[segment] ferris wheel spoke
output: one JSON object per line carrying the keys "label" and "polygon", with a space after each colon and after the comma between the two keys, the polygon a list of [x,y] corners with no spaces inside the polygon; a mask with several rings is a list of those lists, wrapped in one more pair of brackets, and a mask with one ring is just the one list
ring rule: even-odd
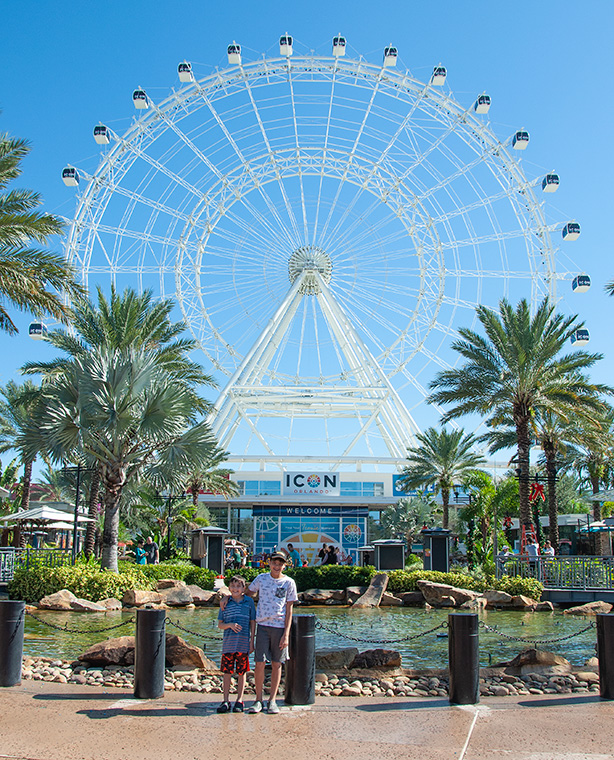
{"label": "ferris wheel spoke", "polygon": [[[328,98],[328,102],[325,133],[322,154],[322,165],[326,162],[331,130],[331,121],[334,98],[336,78],[337,74],[337,67],[335,67],[332,76],[331,81],[330,94]],[[317,239],[319,221],[319,217],[322,198],[322,191],[324,179],[324,174],[322,171],[320,174],[315,217],[313,229],[313,235],[312,242],[314,245]]]}
{"label": "ferris wheel spoke", "polygon": [[297,113],[295,97],[291,67],[288,64],[288,83],[290,91],[290,99],[292,114],[292,118],[296,150],[296,158],[298,165],[298,174],[300,190],[301,204],[303,223],[303,241],[306,245],[309,240],[309,236],[305,198],[305,192],[303,178],[303,173],[301,167],[301,152],[299,140],[299,135],[297,119]]}

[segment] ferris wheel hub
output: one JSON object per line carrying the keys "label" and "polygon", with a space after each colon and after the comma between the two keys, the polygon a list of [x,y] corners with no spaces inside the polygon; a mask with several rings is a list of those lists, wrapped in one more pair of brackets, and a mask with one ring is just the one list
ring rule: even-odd
{"label": "ferris wheel hub", "polygon": [[300,247],[294,251],[290,257],[288,265],[289,280],[293,283],[305,272],[300,290],[303,295],[316,295],[320,290],[318,279],[315,275],[316,271],[327,285],[330,281],[332,274],[332,261],[329,254],[317,246],[308,245]]}

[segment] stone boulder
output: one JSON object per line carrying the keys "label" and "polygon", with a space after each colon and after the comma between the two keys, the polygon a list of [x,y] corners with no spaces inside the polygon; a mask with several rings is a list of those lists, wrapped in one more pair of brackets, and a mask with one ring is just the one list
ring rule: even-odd
{"label": "stone boulder", "polygon": [[466,601],[459,605],[460,609],[464,609],[478,611],[485,609],[487,605],[487,600],[483,596],[479,595],[474,598],[474,599]]}
{"label": "stone boulder", "polygon": [[198,606],[212,603],[213,598],[216,596],[216,592],[209,590],[202,589],[197,585],[188,585],[187,587],[192,596],[192,603]]}
{"label": "stone boulder", "polygon": [[380,606],[402,606],[403,604],[402,600],[398,597],[393,594],[386,592],[383,593],[380,603]]}
{"label": "stone boulder", "polygon": [[101,666],[110,665],[134,665],[135,636],[121,636],[96,643],[85,652],[77,657],[79,661]]}
{"label": "stone boulder", "polygon": [[[123,636],[96,643],[85,652],[77,657],[79,661],[98,666],[114,665],[129,666],[134,664],[135,648],[135,636]],[[217,666],[205,656],[203,651],[197,647],[190,645],[178,636],[166,633],[166,665],[170,667],[185,666],[202,669],[209,671],[218,671]]]}
{"label": "stone boulder", "polygon": [[184,588],[187,586],[183,581],[175,579],[160,579],[156,585],[156,591],[160,591],[169,589],[180,588]]}
{"label": "stone boulder", "polygon": [[175,585],[157,589],[158,593],[160,594],[162,603],[170,607],[180,607],[192,604],[193,600],[192,594],[185,583],[181,581],[175,581]]}
{"label": "stone boulder", "polygon": [[466,589],[461,589],[450,585],[438,583],[426,580],[418,580],[417,584],[424,597],[425,601],[433,607],[451,607],[460,606],[466,602],[474,600],[481,595],[474,591]]}
{"label": "stone boulder", "polygon": [[512,606],[512,595],[502,591],[490,589],[485,591],[483,595],[487,603],[487,607],[491,608]]}
{"label": "stone boulder", "polygon": [[343,603],[346,595],[344,589],[333,589],[325,590],[316,588],[314,589],[309,589],[298,594],[300,601],[307,605],[316,604],[326,604],[332,601]]}
{"label": "stone boulder", "polygon": [[123,606],[134,606],[139,607],[148,604],[160,604],[162,600],[161,596],[158,592],[133,589],[125,590],[122,599]]}
{"label": "stone boulder", "polygon": [[362,596],[353,604],[353,608],[363,608],[378,607],[388,584],[388,577],[387,573],[378,573],[373,578],[368,588]]}
{"label": "stone boulder", "polygon": [[606,614],[611,613],[613,605],[603,601],[593,601],[580,606],[578,606],[564,610],[564,614],[569,615],[579,615],[581,616],[601,614]]}
{"label": "stone boulder", "polygon": [[540,601],[542,602],[538,602],[535,608],[536,611],[547,611],[551,612],[554,611],[554,606],[552,602],[548,601]]}
{"label": "stone boulder", "polygon": [[375,649],[359,652],[355,657],[348,667],[352,669],[356,668],[367,669],[397,668],[401,666],[401,656],[399,652],[394,650]]}
{"label": "stone boulder", "polygon": [[92,602],[88,600],[78,598],[71,602],[71,608],[73,611],[84,612],[106,612],[107,608],[103,605],[96,603]]}
{"label": "stone boulder", "polygon": [[421,591],[414,591],[410,592],[403,592],[396,595],[401,599],[403,606],[422,606],[424,603],[424,597]]}
{"label": "stone boulder", "polygon": [[571,665],[569,661],[563,657],[551,652],[531,648],[524,651],[508,662],[504,672],[509,675],[523,676],[532,673],[546,675],[565,674],[571,672]]}
{"label": "stone boulder", "polygon": [[327,671],[334,670],[339,670],[349,666],[353,661],[360,651],[355,647],[348,647],[339,649],[324,649],[316,650],[316,669]]}
{"label": "stone boulder", "polygon": [[77,597],[73,593],[66,589],[63,589],[55,593],[46,596],[41,599],[38,605],[39,609],[44,609],[60,611],[71,611],[72,607],[71,604],[77,601]]}
{"label": "stone boulder", "polygon": [[108,599],[99,600],[98,604],[102,605],[107,611],[116,611],[122,609],[122,602],[115,598],[106,598]]}
{"label": "stone boulder", "polygon": [[512,606],[514,609],[535,610],[537,606],[538,602],[533,599],[523,595],[516,595],[512,597]]}
{"label": "stone boulder", "polygon": [[352,605],[367,591],[368,587],[366,586],[354,586],[352,587],[347,587],[345,591],[345,600],[348,605]]}

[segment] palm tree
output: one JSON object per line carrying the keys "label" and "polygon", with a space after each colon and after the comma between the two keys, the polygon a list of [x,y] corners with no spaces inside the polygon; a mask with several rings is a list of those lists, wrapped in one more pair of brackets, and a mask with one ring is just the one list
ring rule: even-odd
{"label": "palm tree", "polygon": [[21,175],[21,162],[30,150],[27,141],[10,137],[6,134],[0,134],[0,329],[14,335],[18,331],[7,310],[8,304],[21,311],[29,311],[37,315],[48,314],[60,321],[67,322],[71,313],[60,294],[65,293],[72,299],[82,296],[83,288],[76,283],[74,270],[62,257],[31,245],[46,243],[49,237],[62,232],[65,224],[57,217],[37,210],[41,203],[40,194],[27,190],[15,189],[7,191],[8,184]]}
{"label": "palm tree", "polygon": [[238,495],[239,491],[237,484],[231,481],[229,477],[233,470],[219,467],[228,457],[228,452],[216,447],[211,453],[209,460],[201,468],[190,473],[185,484],[187,489],[191,494],[193,511],[195,515],[198,505],[198,496],[201,491],[222,495],[226,498]]}
{"label": "palm tree", "polygon": [[158,350],[97,348],[84,355],[76,356],[56,377],[43,384],[36,426],[45,451],[54,462],[66,460],[73,461],[83,456],[99,465],[103,492],[104,516],[102,567],[116,571],[120,502],[123,488],[130,479],[143,475],[156,489],[170,484],[179,487],[189,472],[199,468],[208,458],[216,442],[207,424],[195,421],[203,407],[194,390],[193,384],[168,369]]}
{"label": "palm tree", "polygon": [[432,485],[441,493],[443,506],[443,527],[448,529],[449,517],[449,503],[450,489],[463,478],[468,471],[478,468],[485,463],[484,456],[470,451],[477,440],[472,434],[464,435],[464,431],[456,430],[450,432],[444,428],[440,431],[432,427],[418,435],[419,446],[408,449],[408,465],[403,471],[403,476],[398,482],[404,490]]}
{"label": "palm tree", "polygon": [[504,298],[499,305],[499,313],[482,306],[475,310],[486,335],[482,336],[467,328],[459,329],[461,340],[454,341],[452,348],[465,358],[463,366],[441,372],[431,383],[432,393],[430,400],[435,403],[455,405],[443,417],[444,422],[473,412],[486,416],[490,427],[494,428],[511,418],[515,430],[519,476],[520,519],[522,525],[532,525],[529,501],[529,453],[531,442],[530,420],[536,409],[557,411],[563,404],[566,409],[573,408],[580,399],[597,398],[598,394],[612,392],[605,386],[588,383],[581,371],[593,365],[602,356],[579,350],[560,355],[571,336],[581,325],[576,318],[555,314],[553,306],[545,299],[532,317],[529,303],[523,298],[515,309]]}

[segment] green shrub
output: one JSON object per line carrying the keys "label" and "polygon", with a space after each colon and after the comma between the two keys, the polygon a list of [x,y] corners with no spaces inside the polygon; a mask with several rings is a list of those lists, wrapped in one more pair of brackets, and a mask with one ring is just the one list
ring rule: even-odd
{"label": "green shrub", "polygon": [[112,597],[121,599],[125,591],[129,589],[151,590],[156,584],[139,570],[139,566],[132,566],[117,573],[101,570],[98,566],[78,564],[74,566],[51,568],[16,569],[13,579],[8,586],[10,598],[23,600],[30,603],[37,602],[43,597],[66,588],[78,597],[94,601]]}
{"label": "green shrub", "polygon": [[163,579],[172,579],[184,581],[186,577],[194,567],[194,563],[175,560],[168,560],[155,564],[148,564],[138,566],[141,571],[149,578],[156,581]]}
{"label": "green shrub", "polygon": [[285,572],[296,581],[298,592],[313,588],[330,589],[343,589],[349,586],[368,586],[376,571],[374,567],[370,566],[363,567],[340,565],[325,565],[323,566],[290,568]]}
{"label": "green shrub", "polygon": [[528,578],[505,576],[497,580],[493,581],[491,588],[505,592],[513,596],[518,595],[522,595],[527,596],[537,601],[540,600],[544,587],[539,581],[533,578]]}
{"label": "green shrub", "polygon": [[387,590],[393,593],[412,591],[418,590],[417,580],[428,580],[433,582],[446,584],[477,591],[484,591],[484,582],[467,575],[460,573],[445,573],[437,571],[419,570],[394,570],[388,572],[389,578]]}
{"label": "green shrub", "polygon": [[196,567],[193,564],[183,578],[184,582],[189,585],[196,585],[205,590],[213,590],[216,574],[214,571],[204,568]]}
{"label": "green shrub", "polygon": [[225,582],[227,586],[232,577],[236,575],[243,577],[248,585],[255,579],[257,575],[268,572],[268,568],[254,568],[245,566],[235,570],[227,570],[225,576]]}

